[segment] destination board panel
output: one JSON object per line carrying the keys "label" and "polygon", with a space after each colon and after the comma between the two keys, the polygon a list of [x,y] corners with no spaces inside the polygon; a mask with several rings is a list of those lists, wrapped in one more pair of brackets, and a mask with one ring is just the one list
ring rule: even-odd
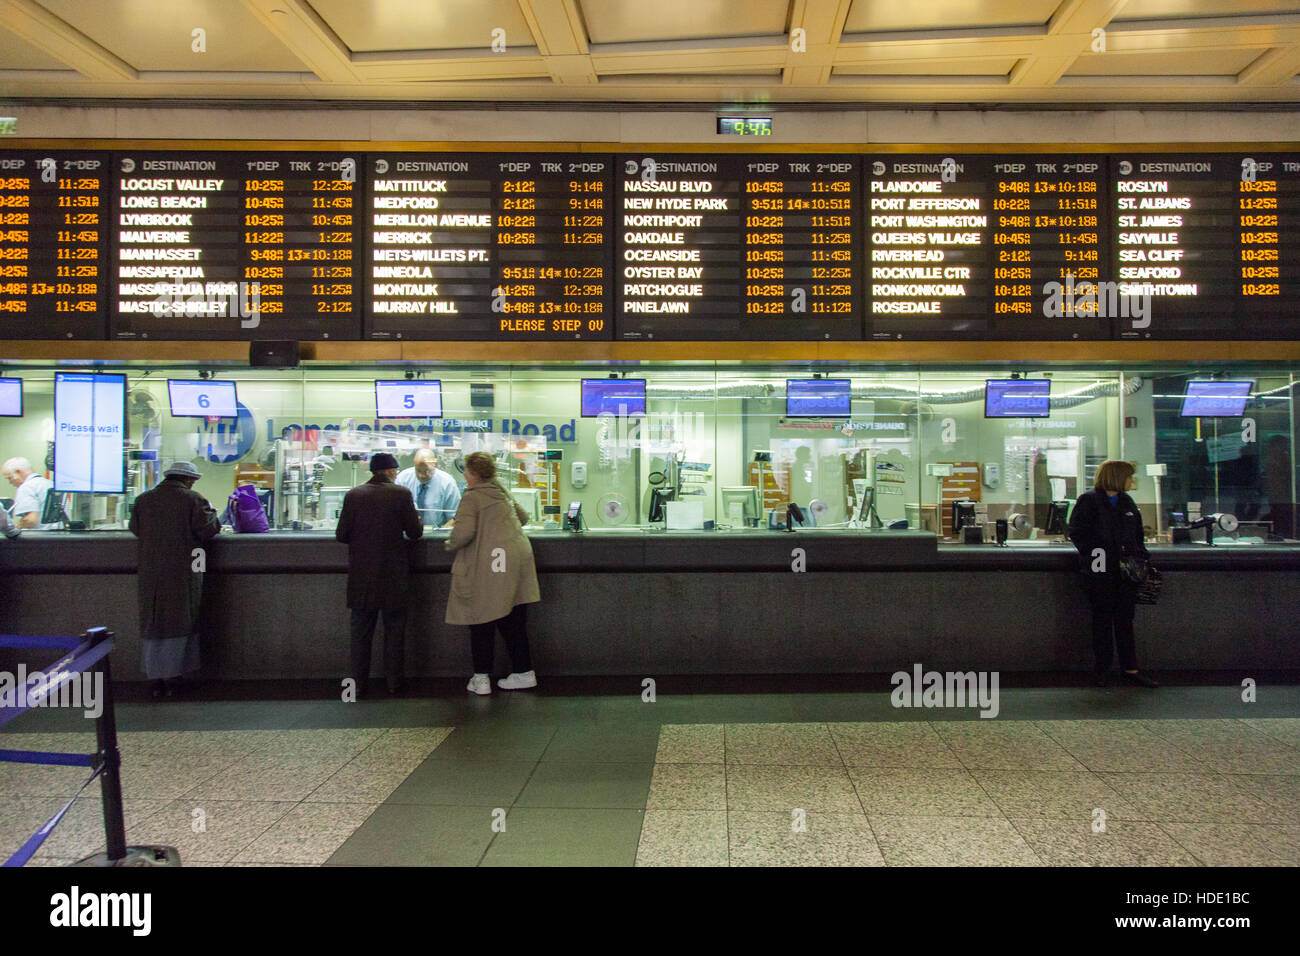
{"label": "destination board panel", "polygon": [[616,307],[620,340],[683,339],[856,339],[861,338],[860,161],[852,156],[702,156],[686,155],[627,155],[617,157]]}
{"label": "destination board panel", "polygon": [[108,209],[108,153],[57,151],[0,151],[0,339],[103,339],[107,289]]}
{"label": "destination board panel", "polygon": [[1297,216],[1300,211],[1300,156],[1225,154],[1119,155],[1111,159],[1120,293],[1149,299],[1149,315],[1138,322],[1121,322],[1120,339],[1230,338],[1290,339],[1300,333],[1300,322],[1286,301],[1297,292],[1295,259],[1300,250]]}
{"label": "destination board panel", "polygon": [[1236,199],[1238,311],[1233,337],[1241,339],[1300,339],[1300,310],[1294,305],[1300,293],[1300,155],[1250,153],[1230,155],[1227,167],[1239,170]]}
{"label": "destination board panel", "polygon": [[555,154],[440,154],[394,153],[368,156],[370,205],[366,213],[370,235],[366,287],[366,337],[374,339],[609,340],[613,334],[611,295],[611,213],[613,191],[609,157]]}
{"label": "destination board panel", "polygon": [[1106,167],[1101,159],[1055,156],[950,156],[918,155],[869,159],[864,185],[870,218],[865,232],[868,329],[872,339],[1097,339],[1111,336],[1111,323],[1071,297],[1054,297],[1054,284],[1095,279],[1108,260],[1108,233],[1102,212],[1106,195]]}
{"label": "destination board panel", "polygon": [[1125,339],[1230,338],[1234,332],[1239,304],[1238,173],[1227,156],[1127,154],[1111,157],[1112,200],[1111,215],[1116,234],[1116,248],[1112,263],[1119,296],[1139,303],[1139,318],[1119,321],[1118,336]]}
{"label": "destination board panel", "polygon": [[356,339],[362,300],[355,273],[362,256],[364,231],[359,222],[363,199],[355,155],[338,154],[232,152],[116,153],[112,201],[114,232],[110,335],[120,339]]}

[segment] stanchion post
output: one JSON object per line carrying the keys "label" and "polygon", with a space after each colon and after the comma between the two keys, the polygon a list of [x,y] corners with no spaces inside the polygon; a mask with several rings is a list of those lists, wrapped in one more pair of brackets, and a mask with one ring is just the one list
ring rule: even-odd
{"label": "stanchion post", "polygon": [[[104,767],[101,777],[103,811],[107,844],[107,857],[110,864],[123,859],[126,854],[126,846],[120,775],[120,754],[118,749],[111,679],[110,653],[96,663],[95,670],[102,674],[103,688],[103,710],[97,721],[98,751]],[[112,633],[103,627],[87,630],[87,636],[92,647],[113,637]]]}

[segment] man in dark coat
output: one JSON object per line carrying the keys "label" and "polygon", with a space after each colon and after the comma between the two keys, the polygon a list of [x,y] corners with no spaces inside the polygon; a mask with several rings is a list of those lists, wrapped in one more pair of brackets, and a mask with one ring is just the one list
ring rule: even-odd
{"label": "man in dark coat", "polygon": [[413,541],[422,536],[422,523],[409,490],[393,482],[399,469],[395,456],[379,452],[370,459],[371,480],[346,493],[336,530],[336,539],[349,545],[348,606],[351,610],[351,664],[358,697],[362,696],[370,671],[372,640],[379,612],[383,610],[385,671],[390,694],[401,693],[404,683],[404,657],[409,565],[409,551],[403,536]]}
{"label": "man in dark coat", "polygon": [[164,482],[134,500],[128,529],[140,539],[137,576],[142,650],[142,665],[147,677],[155,681],[154,697],[171,696],[175,678],[200,669],[198,620],[206,555],[194,553],[221,530],[218,515],[204,497],[191,489],[201,475],[190,461],[177,461],[164,471]]}

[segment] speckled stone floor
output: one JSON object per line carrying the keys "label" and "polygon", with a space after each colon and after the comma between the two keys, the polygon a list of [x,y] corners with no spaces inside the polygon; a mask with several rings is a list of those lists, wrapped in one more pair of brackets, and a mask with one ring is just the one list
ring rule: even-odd
{"label": "speckled stone floor", "polygon": [[[538,693],[343,702],[311,700],[179,701],[118,706],[128,843],[177,846],[184,865],[380,865],[1095,866],[1300,865],[1300,717],[1300,687],[1268,688],[1258,704],[1243,704],[1232,687],[1003,690],[999,717],[981,720],[973,710],[895,710],[884,693],[662,694],[647,704],[636,685],[628,693],[585,696]],[[0,860],[9,855],[78,788],[88,774],[80,768],[0,764]],[[0,748],[86,751],[94,744],[89,724],[76,712],[27,713],[0,732]],[[61,865],[104,849],[98,784],[91,785],[29,865]]]}

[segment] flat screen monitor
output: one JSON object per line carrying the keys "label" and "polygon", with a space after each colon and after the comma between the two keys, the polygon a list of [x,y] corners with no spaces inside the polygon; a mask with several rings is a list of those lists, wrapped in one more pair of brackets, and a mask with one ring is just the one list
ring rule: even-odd
{"label": "flat screen monitor", "polygon": [[1194,381],[1188,382],[1180,413],[1180,417],[1239,417],[1244,414],[1245,406],[1254,383],[1248,380],[1222,380],[1218,381]]}
{"label": "flat screen monitor", "polygon": [[581,417],[594,417],[604,414],[627,416],[644,416],[646,412],[646,379],[581,379]]}
{"label": "flat screen monitor", "polygon": [[510,493],[514,500],[528,515],[529,519],[528,523],[535,524],[540,520],[540,490],[535,488],[511,488]]}
{"label": "flat screen monitor", "polygon": [[231,381],[199,380],[180,380],[168,379],[170,410],[172,417],[238,417],[236,383]]}
{"label": "flat screen monitor", "polygon": [[1014,379],[1010,380],[987,380],[985,384],[985,418],[1033,418],[1050,416],[1050,389],[1051,383],[1049,379]]}
{"label": "flat screen monitor", "polygon": [[60,492],[123,493],[125,484],[124,443],[126,432],[126,374],[94,374],[55,372],[55,424],[54,489]]}
{"label": "flat screen monitor", "polygon": [[647,517],[649,522],[661,522],[666,520],[666,515],[664,505],[668,502],[673,500],[673,493],[669,490],[655,487],[651,492],[649,508]]}
{"label": "flat screen monitor", "polygon": [[789,379],[786,383],[786,418],[847,418],[851,416],[850,379]]}
{"label": "flat screen monitor", "polygon": [[977,517],[975,501],[956,500],[952,502],[952,530],[954,536],[958,536],[964,526],[975,526]]}
{"label": "flat screen monitor", "polygon": [[443,418],[442,396],[440,380],[375,380],[376,412],[378,418]]}
{"label": "flat screen monitor", "polygon": [[22,378],[0,378],[0,417],[21,417],[23,413],[23,403]]}
{"label": "flat screen monitor", "polygon": [[738,521],[745,525],[751,525],[759,519],[759,508],[758,487],[750,485],[726,486],[721,488],[722,504],[722,513],[730,522]]}
{"label": "flat screen monitor", "polygon": [[1063,535],[1067,533],[1067,520],[1070,503],[1067,499],[1060,501],[1053,501],[1049,504],[1044,530],[1047,535]]}

